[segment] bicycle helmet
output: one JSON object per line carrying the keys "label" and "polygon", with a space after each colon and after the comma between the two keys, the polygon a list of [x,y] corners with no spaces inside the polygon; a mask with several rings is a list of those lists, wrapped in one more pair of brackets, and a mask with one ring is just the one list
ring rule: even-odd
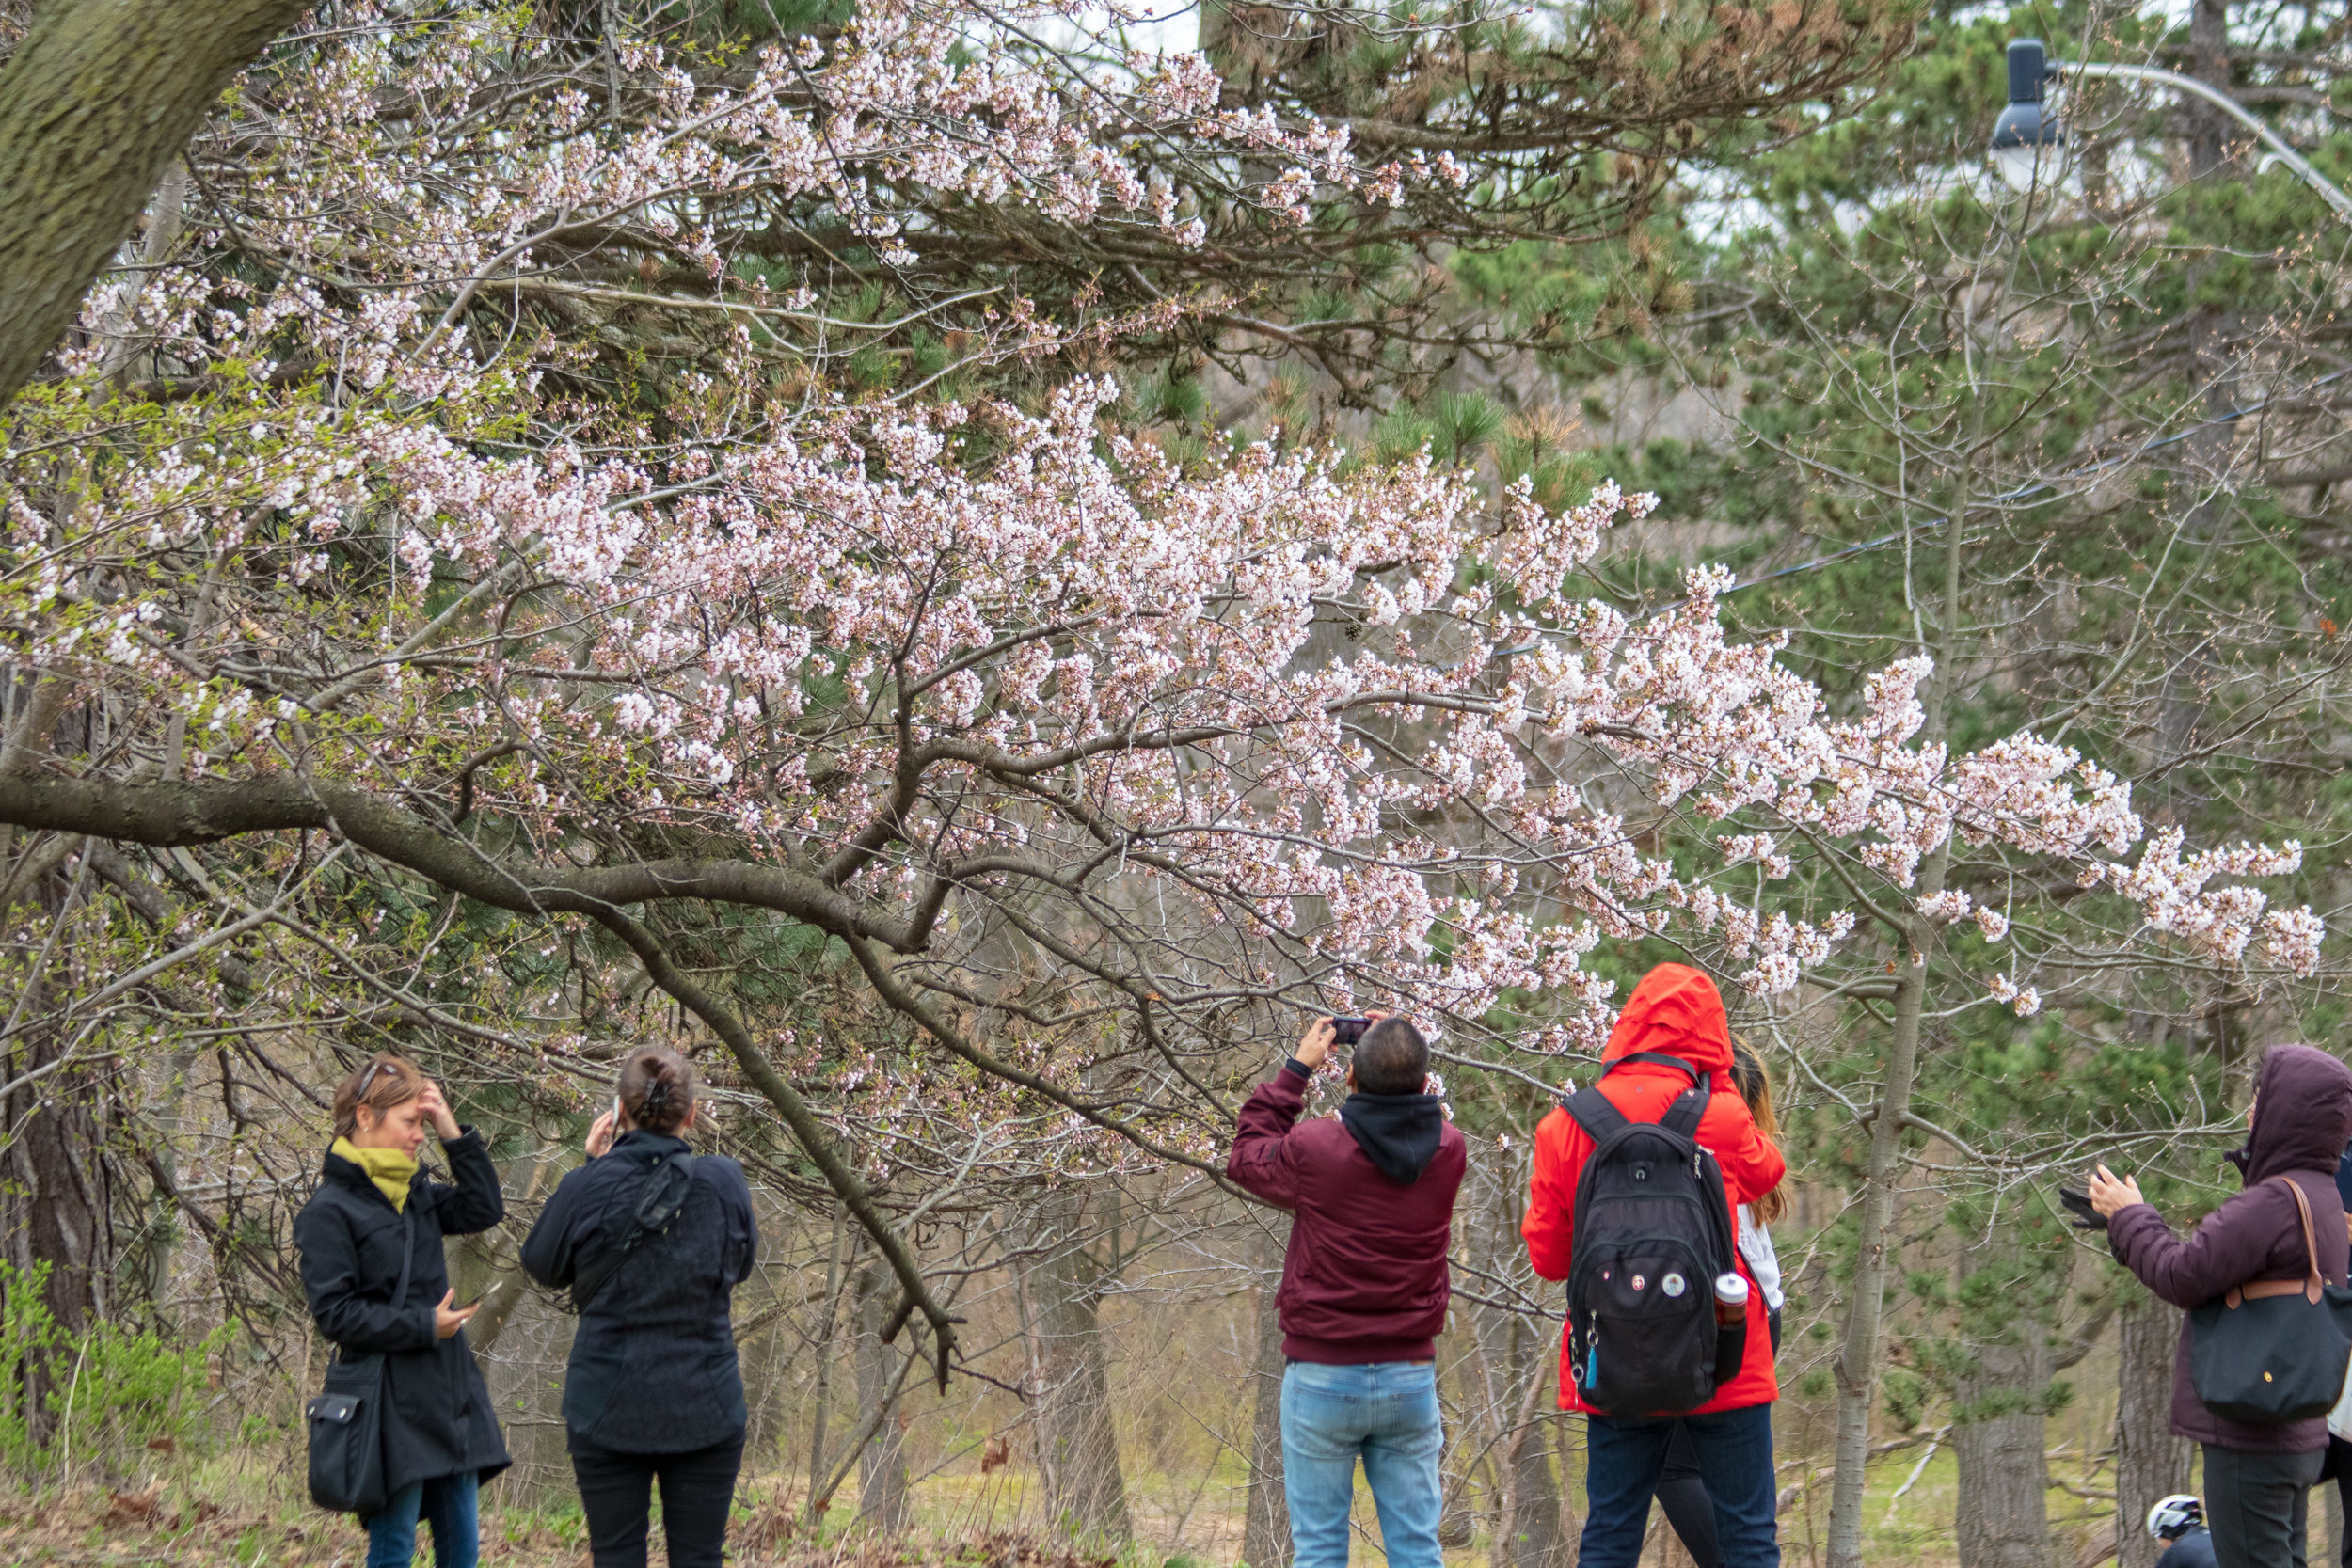
{"label": "bicycle helmet", "polygon": [[2191,1528],[2203,1524],[2201,1504],[2195,1495],[2178,1494],[2164,1497],[2153,1506],[2146,1518],[2146,1530],[2156,1540],[2170,1542]]}

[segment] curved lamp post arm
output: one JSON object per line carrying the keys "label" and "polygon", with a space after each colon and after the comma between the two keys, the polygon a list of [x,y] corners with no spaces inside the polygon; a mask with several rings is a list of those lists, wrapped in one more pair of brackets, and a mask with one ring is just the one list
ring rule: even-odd
{"label": "curved lamp post arm", "polygon": [[2253,132],[2269,151],[2327,200],[2340,217],[2352,223],[2352,198],[2323,176],[2263,120],[2223,92],[2196,78],[2160,69],[2122,64],[2053,62],[2054,74],[2141,80],[2160,83],[2210,103]]}

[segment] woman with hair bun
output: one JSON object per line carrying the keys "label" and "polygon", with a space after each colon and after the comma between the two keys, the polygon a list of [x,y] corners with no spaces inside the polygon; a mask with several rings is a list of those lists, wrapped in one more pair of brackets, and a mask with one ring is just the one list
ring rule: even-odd
{"label": "woman with hair bun", "polygon": [[695,1121],[694,1085],[687,1058],[662,1046],[633,1050],[623,1061],[614,1105],[593,1123],[585,1143],[586,1163],[564,1176],[523,1248],[523,1265],[543,1286],[570,1289],[580,1320],[571,1351],[563,1407],[595,1568],[644,1568],[652,1486],[659,1481],[671,1568],[719,1568],[748,1418],[730,1320],[731,1292],[750,1272],[758,1243],[748,1184],[739,1164],[724,1156],[693,1154],[682,1136]]}
{"label": "woman with hair bun", "polygon": [[[409,1568],[421,1520],[431,1531],[437,1568],[473,1568],[478,1557],[477,1488],[510,1464],[489,1396],[462,1331],[475,1307],[456,1307],[444,1262],[443,1237],[484,1232],[501,1222],[504,1212],[499,1175],[477,1131],[459,1127],[437,1085],[404,1057],[381,1053],[344,1078],[332,1098],[333,1140],[324,1160],[321,1182],[294,1223],[308,1307],[324,1338],[346,1354],[385,1356],[380,1437],[389,1503],[362,1523],[369,1532],[368,1568]],[[419,1159],[429,1127],[437,1137],[454,1184],[430,1180]]]}

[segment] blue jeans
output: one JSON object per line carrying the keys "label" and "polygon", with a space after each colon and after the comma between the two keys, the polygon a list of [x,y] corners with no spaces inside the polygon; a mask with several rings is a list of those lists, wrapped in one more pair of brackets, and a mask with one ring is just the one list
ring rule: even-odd
{"label": "blue jeans", "polygon": [[1281,1392],[1280,1419],[1285,1490],[1296,1568],[1343,1568],[1348,1559],[1349,1523],[1356,1464],[1359,1454],[1375,1507],[1390,1568],[1442,1568],[1438,1534],[1441,1506],[1439,1462],[1442,1439],[1433,1364],[1399,1362],[1342,1366],[1292,1361],[1286,1367]]}
{"label": "blue jeans", "polygon": [[1718,1544],[1727,1568],[1777,1568],[1776,1493],[1770,1404],[1719,1413],[1650,1420],[1624,1420],[1599,1416],[1588,1417],[1587,1515],[1579,1555],[1580,1568],[1636,1568],[1643,1547],[1652,1499],[1677,1421],[1687,1432],[1713,1507]]}
{"label": "blue jeans", "polygon": [[410,1483],[391,1495],[384,1511],[365,1520],[370,1541],[365,1568],[409,1568],[415,1552],[417,1529],[421,1516],[432,1532],[437,1568],[476,1568],[478,1558],[478,1477],[472,1471]]}

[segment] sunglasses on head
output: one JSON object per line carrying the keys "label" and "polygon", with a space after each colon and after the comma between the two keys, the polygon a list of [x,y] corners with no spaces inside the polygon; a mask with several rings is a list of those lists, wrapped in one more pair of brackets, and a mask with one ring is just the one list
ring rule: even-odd
{"label": "sunglasses on head", "polygon": [[355,1101],[363,1100],[376,1075],[381,1071],[398,1077],[400,1069],[395,1064],[385,1062],[372,1062],[361,1077],[354,1094]]}

